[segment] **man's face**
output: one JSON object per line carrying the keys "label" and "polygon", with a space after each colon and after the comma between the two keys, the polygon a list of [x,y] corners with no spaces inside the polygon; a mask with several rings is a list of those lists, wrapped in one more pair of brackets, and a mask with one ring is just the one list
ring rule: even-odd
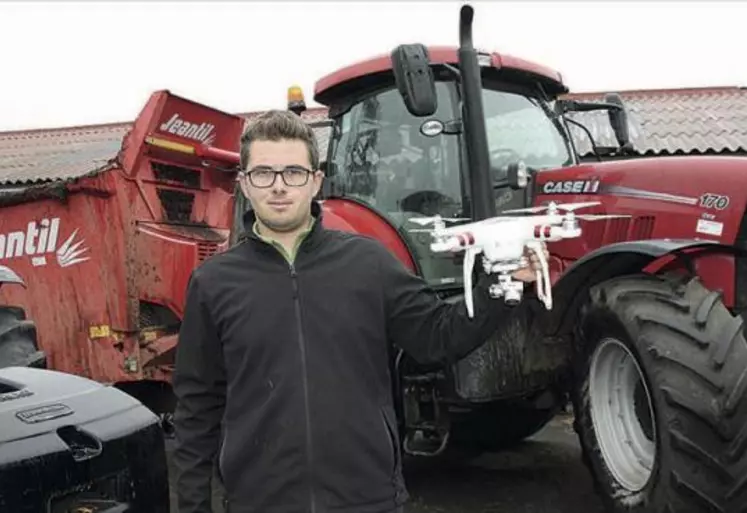
{"label": "man's face", "polygon": [[[274,182],[268,187],[259,187],[253,184],[249,176],[242,176],[239,181],[243,192],[249,200],[259,221],[271,230],[278,232],[294,231],[307,223],[310,213],[310,205],[314,196],[319,192],[323,178],[323,173],[313,169],[305,184],[300,186],[287,185],[280,174],[274,175]],[[250,143],[249,160],[246,171],[250,172],[264,170],[265,178],[269,169],[276,171],[287,169],[294,169],[295,179],[301,178],[305,179],[302,169],[311,170],[308,151],[305,142],[298,140],[290,140],[270,141],[261,140]],[[286,175],[285,178],[292,182],[293,178]]]}

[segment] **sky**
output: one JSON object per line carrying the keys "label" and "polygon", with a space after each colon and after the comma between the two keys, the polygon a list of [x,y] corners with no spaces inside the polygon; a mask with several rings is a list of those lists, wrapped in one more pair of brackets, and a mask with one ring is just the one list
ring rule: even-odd
{"label": "sky", "polygon": [[[285,107],[287,88],[295,83],[303,87],[308,107],[318,106],[313,100],[314,83],[319,78],[357,60],[384,53],[401,43],[458,45],[458,19],[461,2],[342,2],[173,1],[169,2],[0,2],[0,131],[70,126],[134,120],[152,92],[163,89],[228,112],[245,112]],[[475,10],[474,45],[532,60],[560,71],[571,91],[621,91],[635,89],[723,86],[747,86],[747,38],[741,35],[747,15],[747,2],[549,2],[470,1]]]}

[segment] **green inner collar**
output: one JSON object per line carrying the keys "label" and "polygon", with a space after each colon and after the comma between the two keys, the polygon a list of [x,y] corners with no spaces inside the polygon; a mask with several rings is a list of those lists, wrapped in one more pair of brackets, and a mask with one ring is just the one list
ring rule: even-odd
{"label": "green inner collar", "polygon": [[258,222],[256,220],[253,225],[253,231],[255,235],[265,242],[275,247],[279,251],[289,264],[293,264],[298,250],[301,244],[310,233],[316,220],[313,215],[306,229],[300,233],[296,240],[291,253],[289,255],[283,245],[270,237],[266,237],[259,232]]}

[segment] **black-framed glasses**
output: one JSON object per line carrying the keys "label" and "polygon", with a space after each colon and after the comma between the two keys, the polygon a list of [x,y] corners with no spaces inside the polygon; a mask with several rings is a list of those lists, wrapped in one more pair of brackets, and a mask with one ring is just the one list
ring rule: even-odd
{"label": "black-framed glasses", "polygon": [[245,173],[248,177],[250,182],[254,187],[261,188],[270,188],[275,182],[277,175],[281,175],[284,183],[288,186],[299,187],[306,185],[312,171],[302,166],[295,165],[287,166],[280,170],[276,170],[268,166],[258,166],[249,170]]}

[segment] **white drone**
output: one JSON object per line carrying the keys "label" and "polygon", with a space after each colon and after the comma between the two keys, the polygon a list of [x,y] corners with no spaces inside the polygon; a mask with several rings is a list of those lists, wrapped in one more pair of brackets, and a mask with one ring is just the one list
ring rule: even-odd
{"label": "white drone", "polygon": [[576,215],[573,210],[601,204],[597,202],[558,204],[552,201],[549,205],[505,211],[501,214],[547,212],[540,216],[499,216],[476,222],[446,228],[445,223],[467,220],[460,218],[442,218],[438,216],[423,218],[411,218],[410,221],[423,225],[431,223],[435,226],[430,232],[434,240],[430,249],[435,252],[452,252],[465,251],[463,267],[465,300],[469,317],[474,315],[472,292],[472,274],[475,256],[482,251],[485,273],[498,273],[498,282],[490,287],[490,295],[494,298],[503,297],[508,304],[515,304],[522,300],[524,282],[513,280],[511,276],[515,271],[528,265],[524,252],[527,247],[536,254],[542,269],[537,271],[537,295],[548,310],[552,309],[552,295],[548,265],[543,252],[544,242],[579,237],[582,232],[578,224],[579,219],[590,221],[630,216],[624,215]]}

